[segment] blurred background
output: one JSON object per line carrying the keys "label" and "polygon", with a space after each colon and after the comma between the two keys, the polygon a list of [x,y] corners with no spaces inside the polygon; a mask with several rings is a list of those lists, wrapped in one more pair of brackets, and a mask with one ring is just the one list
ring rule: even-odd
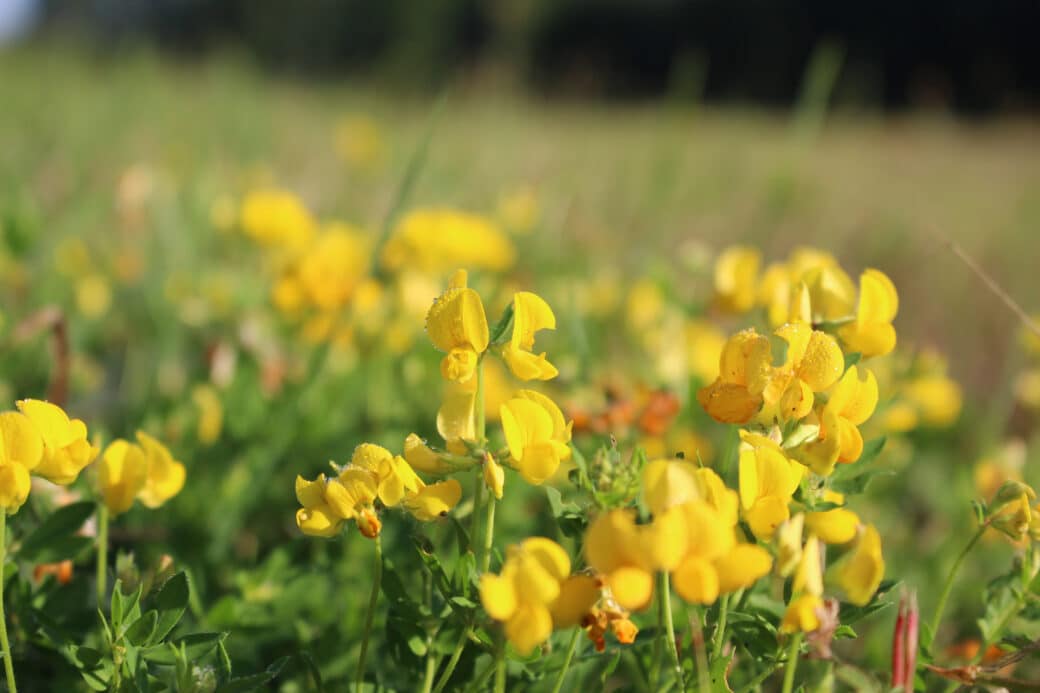
{"label": "blurred background", "polygon": [[[146,556],[172,545],[204,595],[197,621],[257,634],[233,653],[257,664],[289,642],[318,643],[339,625],[325,610],[338,584],[313,575],[292,583],[296,603],[271,592],[310,563],[338,571],[335,580],[364,580],[365,568],[336,560],[354,543],[302,541],[292,522],[291,482],[296,473],[313,476],[332,452],[371,438],[395,448],[411,429],[435,437],[436,355],[421,337],[422,314],[451,267],[432,272],[402,347],[382,344],[383,323],[301,378],[315,341],[271,309],[272,268],[239,231],[240,203],[253,189],[290,189],[317,220],[339,220],[384,239],[402,186],[409,189],[404,209],[443,205],[484,215],[506,230],[517,251],[510,269],[478,286],[544,292],[558,312],[561,328],[545,342],[560,357],[563,388],[570,394],[618,377],[652,388],[673,386],[648,361],[664,353],[630,317],[655,301],[691,319],[708,316],[727,332],[747,323],[711,313],[712,264],[720,249],[741,242],[761,248],[764,265],[808,244],[833,254],[854,280],[865,267],[880,267],[900,289],[900,347],[964,390],[929,392],[937,423],[889,434],[891,477],[875,483],[865,514],[882,529],[892,573],[917,586],[936,584],[941,566],[923,561],[972,524],[968,502],[1008,469],[1034,482],[1040,370],[1022,340],[1021,322],[957,254],[971,258],[1030,313],[1040,312],[1040,156],[1039,4],[1024,0],[835,2],[779,0],[425,0],[306,0],[0,1],[0,333],[7,348],[0,376],[3,397],[43,396],[53,367],[43,338],[18,329],[36,310],[55,304],[70,319],[70,409],[107,433],[126,435],[138,426],[161,432],[189,466],[187,491],[172,504],[168,531],[132,514],[120,539]],[[958,589],[957,635],[973,635],[981,584],[998,570],[980,564]],[[689,396],[700,380],[673,387],[683,407],[676,427],[722,441]],[[522,536],[543,500],[541,492],[524,495],[503,518],[504,533]],[[894,614],[887,613],[867,641],[873,667],[884,671]],[[226,423],[204,442],[193,430],[215,398]],[[1032,406],[1022,404],[1020,372],[1033,367]],[[985,548],[1005,567],[1010,549],[998,539]],[[140,539],[157,535],[168,543],[146,549]]]}

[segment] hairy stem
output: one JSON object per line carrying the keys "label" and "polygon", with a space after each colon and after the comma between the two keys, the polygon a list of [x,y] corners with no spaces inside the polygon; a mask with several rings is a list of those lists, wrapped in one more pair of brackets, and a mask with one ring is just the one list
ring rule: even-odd
{"label": "hairy stem", "polygon": [[784,678],[783,682],[782,693],[790,693],[793,689],[795,675],[803,636],[801,632],[798,632],[793,635],[788,652],[787,661],[784,668]]}
{"label": "hairy stem", "polygon": [[375,571],[370,598],[366,615],[364,630],[357,668],[355,691],[361,691],[365,673],[365,665],[370,637],[376,608],[381,588],[382,568],[382,552],[380,535],[378,534],[374,537],[375,551]]}
{"label": "hairy stem", "polygon": [[675,670],[676,680],[680,690],[685,691],[681,662],[676,641],[670,595],[670,580],[668,571],[661,571],[660,585],[662,606],[664,617],[664,626],[668,640],[668,647],[672,657]]}

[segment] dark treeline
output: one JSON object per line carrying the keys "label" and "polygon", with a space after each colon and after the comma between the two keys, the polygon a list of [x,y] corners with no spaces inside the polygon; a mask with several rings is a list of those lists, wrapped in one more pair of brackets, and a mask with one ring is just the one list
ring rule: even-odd
{"label": "dark treeline", "polygon": [[513,71],[533,88],[556,94],[612,98],[679,97],[785,105],[797,99],[806,67],[821,44],[835,47],[842,60],[835,96],[842,101],[892,109],[937,104],[973,114],[1035,107],[1040,96],[1040,71],[1036,70],[1040,5],[1034,0],[887,0],[835,2],[831,0],[325,0],[149,0],[49,0],[47,15],[51,24],[85,29],[104,46],[118,45],[118,38],[152,37],[165,48],[195,53],[229,42],[245,47],[268,67],[316,76],[363,72],[413,85],[435,87],[462,69],[487,63]]}

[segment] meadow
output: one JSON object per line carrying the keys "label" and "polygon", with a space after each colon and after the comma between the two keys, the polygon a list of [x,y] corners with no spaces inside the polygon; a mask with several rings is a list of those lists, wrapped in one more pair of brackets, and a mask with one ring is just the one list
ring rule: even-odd
{"label": "meadow", "polygon": [[142,49],[103,55],[55,43],[0,54],[0,400],[0,488],[6,685],[24,690],[787,690],[946,690],[961,684],[1035,690],[1040,631],[1036,424],[1040,401],[1040,338],[1009,303],[1035,315],[1040,183],[1038,124],[1023,117],[970,122],[937,113],[828,112],[810,99],[791,112],[675,103],[617,104],[553,101],[504,89],[477,72],[435,98],[346,81],[306,82],[260,73],[239,56],[177,61]]}

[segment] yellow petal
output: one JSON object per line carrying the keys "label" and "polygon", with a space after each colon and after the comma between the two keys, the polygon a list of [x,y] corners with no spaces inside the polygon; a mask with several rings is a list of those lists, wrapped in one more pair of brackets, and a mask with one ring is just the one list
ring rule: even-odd
{"label": "yellow petal", "polygon": [[733,246],[723,251],[716,260],[714,275],[716,299],[723,309],[733,312],[743,313],[749,311],[754,305],[758,289],[756,284],[758,272],[761,262],[761,255],[757,249],[747,246]]}
{"label": "yellow petal", "polygon": [[23,414],[16,412],[5,412],[0,414],[0,463],[18,463],[27,470],[33,470],[40,462],[44,453],[44,444],[41,435],[30,419]]}
{"label": "yellow petal", "polygon": [[532,442],[525,447],[523,456],[517,463],[518,470],[523,478],[530,483],[536,485],[542,484],[556,473],[561,461],[559,447],[551,441]]}
{"label": "yellow petal", "polygon": [[832,336],[820,331],[813,331],[808,342],[804,355],[798,363],[796,370],[797,377],[805,382],[814,392],[821,392],[832,386],[841,376],[844,369],[844,358],[841,350],[836,340]]}
{"label": "yellow petal", "polygon": [[150,508],[157,508],[181,491],[185,482],[186,473],[184,465],[174,459],[168,448],[156,439],[145,433],[138,430],[137,438],[145,456],[147,467],[145,483],[139,494],[142,504]]}
{"label": "yellow petal", "polygon": [[451,387],[445,393],[442,405],[438,411],[436,421],[437,431],[446,442],[462,440],[474,441],[476,434],[474,410],[476,393],[457,388]]}
{"label": "yellow petal", "polygon": [[630,610],[640,610],[646,607],[652,598],[654,578],[653,574],[639,567],[633,566],[624,566],[613,571],[607,578],[607,582],[617,602],[622,608]]}
{"label": "yellow petal", "polygon": [[19,463],[0,464],[0,511],[10,514],[15,514],[27,499],[31,486],[31,481],[28,470]]}
{"label": "yellow petal", "polygon": [[522,553],[538,563],[552,578],[558,582],[562,581],[570,574],[570,560],[565,551],[558,544],[551,540],[543,537],[533,537],[525,540],[519,545]]}
{"label": "yellow petal", "polygon": [[759,579],[769,573],[773,561],[768,551],[761,547],[752,544],[742,543],[736,545],[725,555],[715,560],[714,565],[718,578],[718,590],[720,594],[726,594],[751,586]]}
{"label": "yellow petal", "polygon": [[685,513],[681,507],[674,507],[655,516],[651,523],[637,528],[637,540],[645,553],[647,563],[655,570],[671,571],[679,564],[687,552],[688,542],[688,530]]}
{"label": "yellow petal", "polygon": [[737,491],[727,488],[719,475],[709,468],[697,468],[693,475],[698,494],[701,499],[717,511],[724,524],[730,527],[736,525],[738,518],[738,509],[739,503]]}
{"label": "yellow petal", "polygon": [[550,608],[554,629],[564,629],[581,624],[583,619],[590,611],[600,597],[601,589],[598,580],[588,575],[579,574],[568,577],[562,584],[560,594]]}
{"label": "yellow petal", "polygon": [[758,499],[751,508],[745,511],[745,519],[757,539],[764,541],[770,541],[778,527],[789,518],[788,499],[775,496],[765,496]]}
{"label": "yellow petal", "polygon": [[861,456],[864,445],[862,435],[857,427],[847,419],[842,417],[838,419],[839,454],[838,455],[837,462],[848,463],[855,462]]}
{"label": "yellow petal", "polygon": [[298,502],[304,507],[315,507],[325,503],[325,498],[326,478],[324,474],[320,474],[314,481],[309,481],[297,474],[295,485],[295,491]]}
{"label": "yellow petal", "polygon": [[488,488],[497,500],[503,498],[505,475],[503,469],[492,457],[488,456],[483,465],[483,477],[487,488]]}
{"label": "yellow petal", "polygon": [[862,323],[856,322],[839,328],[839,333],[846,346],[846,350],[851,353],[858,352],[865,358],[884,355],[889,353],[894,349],[897,342],[897,337],[894,327],[887,323]]}
{"label": "yellow petal", "polygon": [[720,357],[719,376],[721,382],[747,386],[749,392],[753,395],[761,394],[771,367],[771,350],[768,338],[756,333],[754,329],[746,329],[731,336],[723,349]]}
{"label": "yellow petal", "polygon": [[805,520],[810,532],[816,535],[827,544],[844,544],[855,538],[860,521],[858,516],[852,511],[842,508],[838,508],[827,511],[808,513]]}
{"label": "yellow petal", "polygon": [[70,420],[66,413],[59,407],[46,401],[27,399],[16,402],[19,410],[29,418],[35,424],[43,438],[45,445],[51,448],[60,449],[73,443],[76,436],[70,424]]}
{"label": "yellow petal", "polygon": [[761,395],[752,394],[745,385],[724,382],[720,378],[710,385],[697,391],[698,402],[712,418],[721,423],[743,424],[749,421],[760,409],[763,401]]}
{"label": "yellow petal", "polygon": [[815,399],[812,389],[805,381],[797,378],[792,378],[780,398],[778,413],[783,421],[802,419],[810,413]]}
{"label": "yellow petal", "polygon": [[352,455],[351,464],[361,468],[372,472],[376,472],[387,462],[393,459],[392,453],[384,447],[370,443],[362,443],[356,447]]}
{"label": "yellow petal", "polygon": [[432,521],[440,517],[446,516],[459,502],[462,492],[461,485],[456,479],[450,479],[433,484],[426,485],[417,492],[406,497],[403,502],[405,508],[420,521]]}
{"label": "yellow petal", "polygon": [[335,536],[339,531],[343,520],[335,515],[329,506],[323,505],[310,508],[300,508],[296,514],[296,521],[300,530],[309,536],[328,537]]}
{"label": "yellow petal", "polygon": [[513,397],[529,400],[537,404],[549,414],[552,421],[552,439],[565,443],[571,440],[571,428],[558,405],[549,397],[539,392],[532,390],[524,389],[516,392]]}
{"label": "yellow petal", "polygon": [[623,565],[638,561],[637,557],[630,555],[630,549],[634,543],[635,532],[633,514],[624,510],[613,510],[601,514],[592,521],[586,532],[583,548],[587,562],[595,570],[604,574],[610,574]]}
{"label": "yellow petal", "polygon": [[379,498],[386,507],[393,507],[399,504],[406,495],[419,491],[423,484],[414,471],[403,457],[393,456],[382,463],[378,471],[379,478],[377,492]]}
{"label": "yellow petal", "polygon": [[798,514],[781,524],[776,533],[777,547],[777,574],[783,577],[789,576],[797,567],[801,561],[803,545],[802,539],[805,522],[805,516],[802,512]]}
{"label": "yellow petal", "polygon": [[703,501],[693,501],[677,507],[683,512],[686,521],[687,555],[695,555],[710,561],[727,553],[735,543],[734,529],[714,507]]}
{"label": "yellow petal", "polygon": [[413,468],[421,472],[432,474],[439,474],[451,469],[449,465],[442,461],[439,455],[435,452],[415,433],[411,433],[406,437],[403,447],[404,457]]}
{"label": "yellow petal", "polygon": [[358,510],[363,507],[371,506],[377,496],[377,484],[375,476],[372,472],[355,466],[348,466],[339,476],[328,483],[325,490],[326,501],[332,509],[335,514],[344,519],[350,519],[356,516]]}
{"label": "yellow petal", "polygon": [[701,497],[694,475],[696,467],[691,463],[680,460],[671,460],[663,459],[650,462],[644,468],[642,476],[643,498],[652,514],[658,515],[670,508]]}
{"label": "yellow petal", "polygon": [[823,601],[818,595],[806,594],[793,599],[787,608],[779,629],[782,633],[805,632],[812,632],[819,628],[820,624],[818,611],[823,608]]}
{"label": "yellow petal", "polygon": [[719,596],[719,577],[713,564],[707,560],[696,556],[689,556],[672,574],[672,582],[678,594],[687,602],[699,604],[712,604]]}
{"label": "yellow petal", "polygon": [[521,656],[526,656],[536,647],[548,639],[552,631],[552,621],[549,609],[540,604],[521,602],[512,616],[505,624],[505,633],[508,640]]}
{"label": "yellow petal", "polygon": [[487,349],[489,333],[486,317],[481,299],[474,290],[467,288],[450,288],[434,302],[428,313],[426,324],[427,332],[434,346],[444,352],[449,352],[456,347],[468,347],[480,354]]}
{"label": "yellow petal", "polygon": [[837,574],[839,583],[845,591],[849,601],[860,606],[867,605],[876,591],[883,577],[885,565],[882,555],[880,537],[874,525],[867,525],[863,532],[852,553],[838,569]]}
{"label": "yellow petal", "polygon": [[846,372],[836,385],[830,396],[828,404],[837,414],[857,426],[865,422],[873,413],[878,402],[879,394],[876,378],[870,370],[863,369],[865,376],[861,381],[857,367],[853,364]]}
{"label": "yellow petal", "polygon": [[810,536],[803,548],[801,559],[792,581],[792,589],[794,594],[812,594],[820,597],[823,592],[822,563],[819,539],[814,536]]}
{"label": "yellow petal", "polygon": [[461,383],[469,381],[475,374],[478,362],[478,354],[473,348],[468,346],[452,348],[442,360],[440,366],[441,375],[447,380]]}
{"label": "yellow petal", "polygon": [[864,323],[868,322],[891,323],[898,311],[898,294],[894,285],[887,275],[876,269],[871,268],[864,271],[860,278],[860,295],[857,313],[857,321]]}
{"label": "yellow petal", "polygon": [[147,463],[144,450],[122,439],[115,439],[105,450],[98,463],[98,485],[107,508],[113,516],[128,511],[144,486],[147,474]]}
{"label": "yellow petal", "polygon": [[515,348],[528,351],[532,349],[536,332],[545,329],[556,330],[556,318],[547,302],[539,296],[530,292],[517,292],[514,297],[513,331],[511,341]]}
{"label": "yellow petal", "polygon": [[479,588],[482,605],[489,616],[498,621],[506,621],[515,613],[518,603],[518,597],[511,577],[488,573],[481,576]]}

